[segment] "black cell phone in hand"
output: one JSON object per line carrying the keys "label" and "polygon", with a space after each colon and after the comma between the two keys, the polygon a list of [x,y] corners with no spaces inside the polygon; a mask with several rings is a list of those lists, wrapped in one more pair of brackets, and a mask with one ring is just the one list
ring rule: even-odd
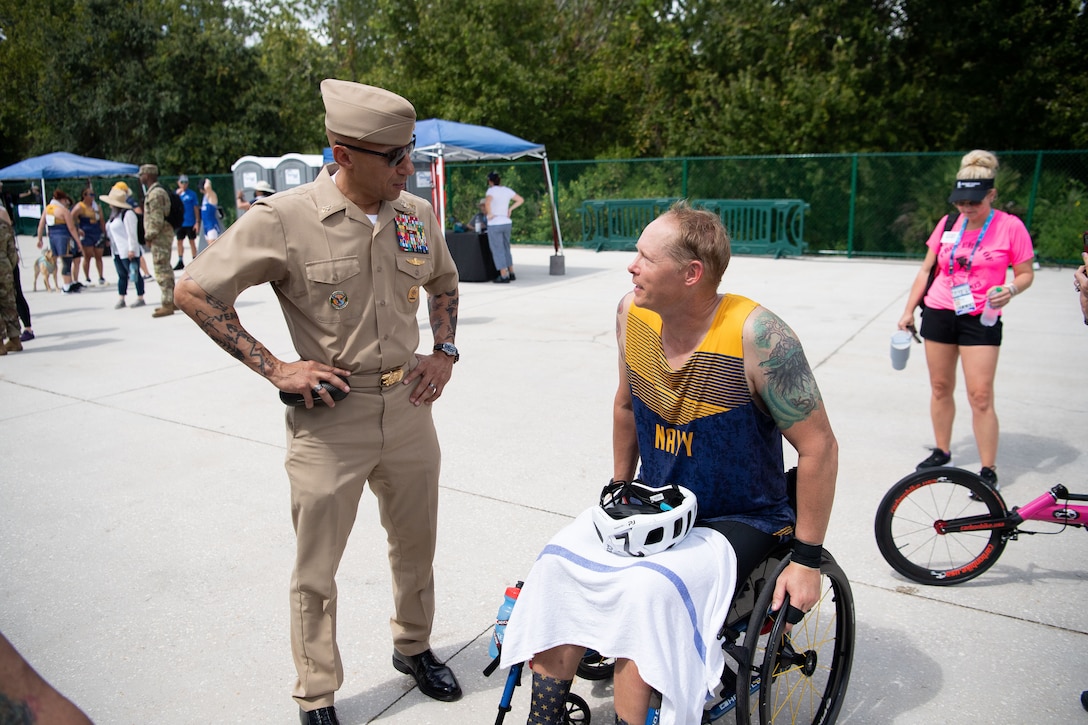
{"label": "black cell phone in hand", "polygon": [[[302,393],[288,393],[281,390],[279,394],[280,399],[285,405],[294,406],[305,406],[305,401]],[[335,403],[341,401],[349,395],[339,388],[326,381],[319,383],[329,394]],[[317,394],[311,392],[311,396],[315,405],[324,405],[324,400]],[[346,383],[348,383],[348,379],[338,375],[338,377]]]}
{"label": "black cell phone in hand", "polygon": [[1083,249],[1084,253],[1088,253],[1088,231],[1085,231],[1083,235]]}

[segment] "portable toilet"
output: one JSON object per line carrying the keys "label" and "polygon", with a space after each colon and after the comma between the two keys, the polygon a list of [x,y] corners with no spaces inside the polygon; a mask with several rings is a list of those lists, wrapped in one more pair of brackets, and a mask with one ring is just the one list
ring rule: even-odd
{"label": "portable toilet", "polygon": [[289,153],[281,157],[274,171],[275,181],[271,183],[277,192],[298,186],[314,180],[322,167],[323,156],[319,154],[307,154]]}
{"label": "portable toilet", "polygon": [[415,161],[415,173],[407,177],[406,182],[406,189],[411,193],[424,198],[430,198],[433,194],[434,181],[433,180],[431,164],[427,162],[421,163]]}
{"label": "portable toilet", "polygon": [[264,181],[271,185],[275,186],[275,169],[280,161],[280,157],[270,157],[244,156],[237,160],[231,167],[234,184],[235,198],[239,192],[244,192],[247,200],[252,200],[255,187],[259,181]]}

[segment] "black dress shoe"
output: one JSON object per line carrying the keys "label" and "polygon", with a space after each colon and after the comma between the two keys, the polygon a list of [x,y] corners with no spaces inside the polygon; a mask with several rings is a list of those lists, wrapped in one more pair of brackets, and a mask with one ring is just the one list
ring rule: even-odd
{"label": "black dress shoe", "polygon": [[415,656],[405,656],[394,650],[392,658],[394,667],[400,672],[412,675],[422,693],[434,699],[447,702],[459,700],[462,696],[462,691],[452,671],[448,666],[437,660],[432,651],[429,649]]}
{"label": "black dress shoe", "polygon": [[340,725],[333,706],[329,706],[310,711],[305,711],[300,708],[300,720],[303,725]]}

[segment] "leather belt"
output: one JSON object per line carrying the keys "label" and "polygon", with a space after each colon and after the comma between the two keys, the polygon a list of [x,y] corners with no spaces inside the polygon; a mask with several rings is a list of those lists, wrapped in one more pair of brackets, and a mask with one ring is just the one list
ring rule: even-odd
{"label": "leather belt", "polygon": [[349,378],[348,383],[353,388],[378,388],[376,387],[386,388],[401,382],[409,371],[407,364],[378,373],[374,373],[352,374]]}

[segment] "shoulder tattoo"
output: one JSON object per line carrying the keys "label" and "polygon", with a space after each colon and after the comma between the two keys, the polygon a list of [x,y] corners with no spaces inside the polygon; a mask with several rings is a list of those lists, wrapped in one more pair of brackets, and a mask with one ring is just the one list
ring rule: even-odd
{"label": "shoulder tattoo", "polygon": [[794,332],[778,317],[768,311],[762,311],[754,322],[754,340],[760,362],[759,367],[765,377],[762,397],[774,419],[782,429],[788,428],[793,424],[807,419],[819,406],[821,399],[815,379],[802,347]]}

